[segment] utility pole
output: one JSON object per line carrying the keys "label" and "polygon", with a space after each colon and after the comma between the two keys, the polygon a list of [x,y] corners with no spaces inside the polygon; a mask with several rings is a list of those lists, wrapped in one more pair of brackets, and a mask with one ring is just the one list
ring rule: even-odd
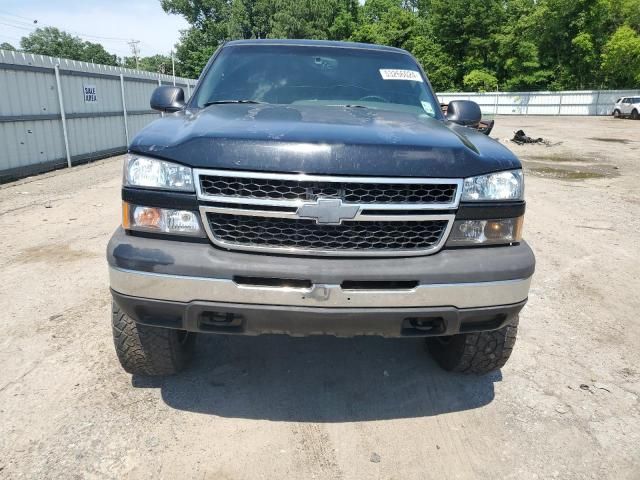
{"label": "utility pole", "polygon": [[139,49],[138,44],[141,42],[138,40],[134,40],[132,39],[131,41],[127,42],[131,49],[135,60],[136,65],[136,69],[139,69]]}
{"label": "utility pole", "polygon": [[173,82],[173,86],[177,85],[176,84],[175,69],[175,59],[174,54],[172,49],[171,54],[172,68]]}

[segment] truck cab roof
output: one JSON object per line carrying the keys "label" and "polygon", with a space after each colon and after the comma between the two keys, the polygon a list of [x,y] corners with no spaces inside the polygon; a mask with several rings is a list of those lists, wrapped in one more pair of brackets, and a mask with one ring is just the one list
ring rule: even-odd
{"label": "truck cab roof", "polygon": [[250,39],[246,40],[235,40],[224,43],[224,46],[257,46],[274,45],[295,46],[318,47],[325,47],[359,49],[400,53],[410,55],[407,51],[399,48],[381,45],[355,42],[320,40],[290,39]]}

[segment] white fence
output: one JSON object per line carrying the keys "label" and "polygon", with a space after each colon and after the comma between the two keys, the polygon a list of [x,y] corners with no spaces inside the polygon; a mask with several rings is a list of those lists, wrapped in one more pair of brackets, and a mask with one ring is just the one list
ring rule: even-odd
{"label": "white fence", "polygon": [[472,100],[480,105],[483,114],[490,115],[611,115],[615,103],[618,98],[626,96],[640,96],[640,90],[596,90],[592,91],[525,92],[451,93],[439,93],[438,98],[443,103],[447,103],[453,100]]}
{"label": "white fence", "polygon": [[[0,50],[0,90],[4,98],[0,105],[0,182],[106,156],[124,152],[135,133],[160,115],[149,108],[150,96],[155,86],[172,84],[174,80],[171,76],[122,68],[29,54]],[[640,90],[620,90],[612,91],[512,92],[472,93],[442,93],[437,95],[442,103],[458,99],[472,100],[478,103],[484,115],[610,115],[615,101],[622,96],[640,96]],[[184,87],[187,98],[197,81],[184,78],[175,78],[176,85]]]}
{"label": "white fence", "polygon": [[[149,102],[152,91],[159,85],[173,85],[174,77],[154,73],[9,51],[0,50],[0,90],[3,99],[0,103],[0,182],[124,152],[135,133],[160,114],[150,109]],[[184,88],[187,98],[195,84],[195,79],[175,78],[176,85]]]}

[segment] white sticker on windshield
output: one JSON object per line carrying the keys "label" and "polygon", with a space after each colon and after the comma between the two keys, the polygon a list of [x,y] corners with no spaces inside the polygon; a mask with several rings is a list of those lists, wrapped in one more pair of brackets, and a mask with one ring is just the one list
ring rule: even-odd
{"label": "white sticker on windshield", "polygon": [[396,69],[380,69],[379,71],[383,80],[401,80],[423,82],[423,80],[419,72],[410,70]]}
{"label": "white sticker on windshield", "polygon": [[424,110],[429,116],[434,117],[435,115],[434,109],[430,102],[425,101],[421,101],[422,106]]}

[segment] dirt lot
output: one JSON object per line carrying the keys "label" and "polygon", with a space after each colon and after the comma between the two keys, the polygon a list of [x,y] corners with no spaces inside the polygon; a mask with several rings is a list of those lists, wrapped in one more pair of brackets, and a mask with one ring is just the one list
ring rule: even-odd
{"label": "dirt lot", "polygon": [[203,337],[193,367],[181,376],[156,380],[132,378],[121,370],[114,353],[109,322],[110,297],[104,252],[109,236],[119,222],[120,159],[116,158],[0,187],[0,328],[0,478],[39,478],[358,479],[549,478],[640,479],[640,254],[640,122],[595,118],[500,117],[493,135],[503,141],[519,128],[552,141],[552,145],[511,146],[526,161],[528,209],[524,233],[537,254],[538,266],[513,357],[501,373],[479,378],[442,373],[424,352],[421,340],[407,340],[263,337],[253,338]]}

